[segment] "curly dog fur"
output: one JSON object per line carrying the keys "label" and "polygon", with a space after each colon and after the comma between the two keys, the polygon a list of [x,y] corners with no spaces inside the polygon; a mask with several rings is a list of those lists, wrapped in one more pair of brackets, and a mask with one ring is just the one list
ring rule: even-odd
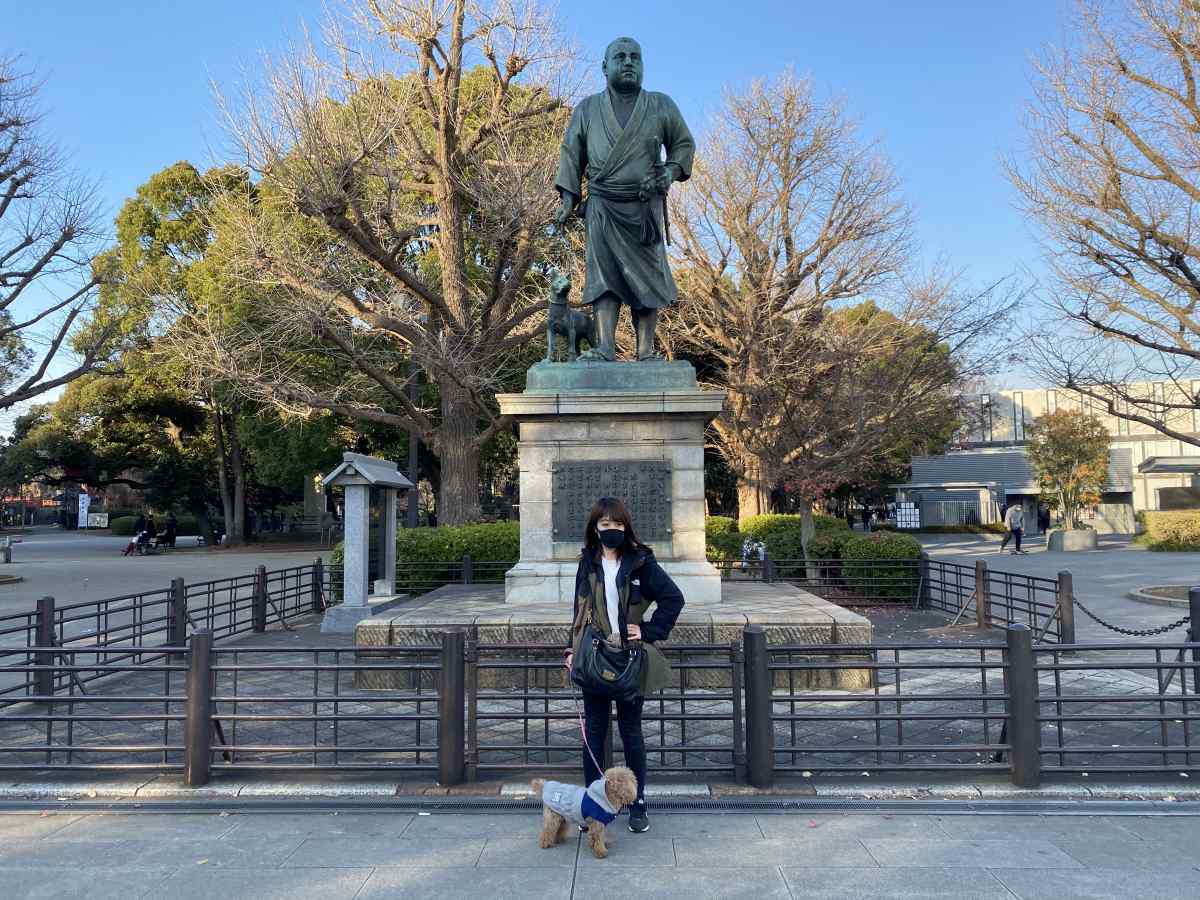
{"label": "curly dog fur", "polygon": [[[611,805],[618,810],[633,803],[637,797],[637,782],[634,773],[628,767],[618,766],[605,771],[605,792]],[[544,805],[542,829],[539,835],[539,846],[544,849],[551,848],[565,840],[568,832],[568,823],[561,815]],[[605,826],[589,817],[586,821],[588,843],[595,857],[601,860],[607,856],[608,850],[605,840]],[[535,779],[532,783],[533,790],[541,798],[544,784],[544,779]]]}

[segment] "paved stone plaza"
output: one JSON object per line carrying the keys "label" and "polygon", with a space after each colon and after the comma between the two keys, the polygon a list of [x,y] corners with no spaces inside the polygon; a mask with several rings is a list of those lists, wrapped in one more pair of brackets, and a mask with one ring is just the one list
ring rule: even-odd
{"label": "paved stone plaza", "polygon": [[326,900],[528,898],[636,897],[691,900],[802,898],[837,900],[896,898],[964,900],[1125,900],[1130,897],[1193,898],[1200,874],[1194,849],[1200,841],[1200,817],[1103,815],[723,814],[653,814],[649,834],[628,834],[622,817],[610,829],[610,857],[596,861],[577,836],[549,851],[536,847],[537,813],[484,814],[360,812],[73,814],[72,812],[0,814],[0,875],[6,896],[103,900],[234,897],[246,900]]}

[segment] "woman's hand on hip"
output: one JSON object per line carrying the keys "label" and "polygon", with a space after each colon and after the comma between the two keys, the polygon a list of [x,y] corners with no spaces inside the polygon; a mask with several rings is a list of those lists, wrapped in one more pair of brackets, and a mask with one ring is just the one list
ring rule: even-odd
{"label": "woman's hand on hip", "polygon": [[634,624],[627,624],[627,636],[629,640],[641,641],[642,637],[642,633],[640,625]]}

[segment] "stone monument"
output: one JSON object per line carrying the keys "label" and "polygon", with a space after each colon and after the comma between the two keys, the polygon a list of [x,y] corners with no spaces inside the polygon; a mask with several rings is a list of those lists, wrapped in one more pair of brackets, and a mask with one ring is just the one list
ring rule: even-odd
{"label": "stone monument", "polygon": [[[642,53],[636,41],[621,37],[608,46],[603,65],[608,87],[577,106],[564,137],[556,185],[561,200],[556,220],[562,228],[579,213],[587,231],[587,268],[582,300],[594,311],[590,320],[565,305],[569,284],[555,280],[546,338],[568,337],[567,361],[555,363],[553,350],[528,370],[524,392],[498,396],[500,409],[519,425],[520,560],[506,575],[505,585],[448,584],[358,626],[356,642],[366,660],[381,646],[436,644],[445,628],[471,628],[483,644],[568,643],[576,571],[586,518],[596,498],[609,494],[627,502],[639,533],[684,593],[687,602],[670,639],[674,644],[728,644],[739,639],[748,621],[766,627],[770,643],[869,643],[872,629],[868,620],[787,583],[731,582],[724,587],[705,553],[704,452],[706,426],[723,409],[724,393],[700,389],[690,363],[664,360],[654,351],[658,312],[676,300],[676,288],[665,256],[669,233],[665,197],[672,183],[690,177],[694,144],[680,113],[667,95],[642,90]],[[356,672],[356,687],[412,690],[414,673],[382,669]],[[616,333],[622,306],[630,307],[636,339],[635,361],[617,361]],[[870,685],[870,671],[845,670],[833,677],[814,671],[814,682],[855,690]],[[481,687],[521,689],[525,672],[516,668],[484,670]],[[574,359],[577,338],[593,345]]]}
{"label": "stone monument", "polygon": [[[556,220],[563,227],[582,205],[587,237],[587,266],[583,300],[593,308],[594,346],[569,363],[542,361],[529,369],[524,393],[499,396],[501,411],[519,422],[521,560],[506,576],[506,602],[572,602],[576,567],[587,515],[598,496],[616,496],[628,503],[639,533],[690,600],[717,600],[720,596],[720,575],[705,557],[703,439],[708,422],[723,409],[724,394],[699,389],[690,363],[664,360],[654,349],[658,311],[676,301],[676,287],[666,259],[666,195],[671,183],[689,178],[695,143],[678,109],[667,95],[642,90],[643,61],[640,45],[630,38],[618,38],[608,46],[603,67],[608,89],[583,100],[573,114],[563,139],[556,185],[561,200]],[[636,339],[636,362],[616,361],[616,331],[622,305],[630,308]]]}
{"label": "stone monument", "polygon": [[[398,605],[406,596],[394,594],[396,567],[396,491],[412,489],[412,483],[400,473],[395,463],[387,460],[348,452],[343,454],[343,462],[322,480],[325,486],[345,488],[343,602],[326,610],[321,629],[322,633],[353,633],[359,621]],[[368,567],[370,536],[370,492],[372,488],[383,489],[383,503],[380,538],[382,554],[381,578],[375,581],[374,590],[368,590]]]}

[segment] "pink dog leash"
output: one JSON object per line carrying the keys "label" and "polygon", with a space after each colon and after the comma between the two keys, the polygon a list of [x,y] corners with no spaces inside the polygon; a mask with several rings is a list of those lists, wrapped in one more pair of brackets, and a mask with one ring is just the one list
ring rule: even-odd
{"label": "pink dog leash", "polygon": [[587,739],[584,719],[577,694],[572,686],[572,698],[574,702],[581,731],[581,735],[584,746],[596,767],[597,771],[603,774],[604,768],[598,761],[592,751]]}

